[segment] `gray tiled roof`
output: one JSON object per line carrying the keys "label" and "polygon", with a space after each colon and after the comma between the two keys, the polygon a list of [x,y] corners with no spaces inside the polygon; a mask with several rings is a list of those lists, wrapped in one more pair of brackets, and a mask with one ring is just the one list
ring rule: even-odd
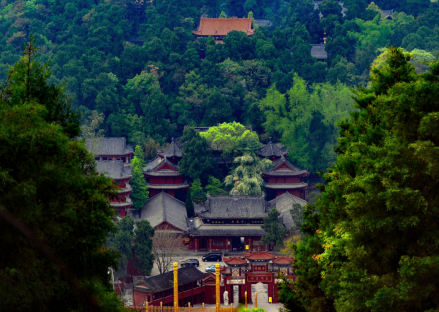
{"label": "gray tiled roof", "polygon": [[308,186],[308,184],[306,183],[275,183],[271,184],[267,183],[265,185],[266,188],[275,189],[293,189],[302,188]]}
{"label": "gray tiled roof", "polygon": [[124,166],[124,162],[120,160],[116,161],[109,160],[107,161],[96,161],[96,166],[97,170],[99,173],[103,173],[108,177],[115,179],[115,180],[124,178],[131,177],[131,174],[132,168],[127,166],[127,167]]}
{"label": "gray tiled roof", "polygon": [[[154,292],[162,291],[172,289],[174,285],[174,276],[173,270],[165,273],[150,277],[145,277],[141,279],[134,282],[135,289],[140,290],[150,290]],[[180,268],[178,270],[178,284],[179,286],[201,280],[205,278],[211,274],[209,273],[204,273],[192,266]],[[138,285],[142,283],[147,284],[147,289]]]}
{"label": "gray tiled roof", "polygon": [[325,48],[325,44],[313,44],[311,50],[311,56],[316,58],[319,59],[327,59],[328,56],[326,51]]}
{"label": "gray tiled roof", "polygon": [[[273,163],[272,165],[268,170],[263,172],[265,174],[273,176],[273,175],[284,176],[288,175],[289,176],[295,176],[307,173],[309,172],[306,170],[301,169],[291,164],[287,159],[282,156],[278,160]],[[275,171],[273,170],[282,164],[283,163],[285,163],[290,167],[294,169],[294,171],[284,168]]]}
{"label": "gray tiled roof", "polygon": [[141,211],[141,219],[145,219],[149,221],[152,227],[154,227],[166,221],[168,223],[185,232],[188,230],[187,221],[187,213],[185,203],[182,202],[164,192],[161,192],[150,199],[145,203]]}
{"label": "gray tiled roof", "polygon": [[236,225],[224,224],[220,225],[204,224],[196,228],[191,230],[191,235],[201,235],[205,236],[212,235],[210,236],[216,235],[239,236],[265,236],[266,232],[262,229],[260,225],[248,225],[244,224]]}
{"label": "gray tiled roof", "polygon": [[168,190],[175,189],[183,189],[188,188],[190,187],[186,180],[184,183],[180,184],[147,184],[148,188],[153,189],[170,189]]}
{"label": "gray tiled roof", "polygon": [[[161,158],[157,156],[156,157],[146,164],[146,165],[143,169],[143,173],[147,173],[150,175],[168,175],[172,176],[181,175],[180,173],[177,174],[179,167],[173,164],[166,158]],[[152,172],[155,170],[165,163],[176,170],[177,171],[169,170],[160,170],[160,174],[156,174]]]}
{"label": "gray tiled roof", "polygon": [[292,209],[292,205],[296,203],[300,204],[302,207],[307,204],[307,201],[299,198],[287,192],[286,192],[280,196],[279,196],[272,200],[267,202],[267,210],[270,211],[273,209],[277,209],[280,213],[280,218],[284,226],[289,229],[295,226],[290,210]]}
{"label": "gray tiled roof", "polygon": [[288,154],[288,152],[285,147],[281,148],[272,143],[271,138],[269,142],[269,143],[260,148],[256,151],[257,154],[264,157],[277,156],[277,157],[284,156]]}
{"label": "gray tiled roof", "polygon": [[[341,12],[343,17],[347,15],[345,13],[348,9],[344,7],[344,3],[342,1],[338,1],[338,5],[339,4],[341,8]],[[324,1],[313,1],[314,9],[315,10],[316,10],[320,7],[318,6]],[[320,20],[323,16],[323,14],[322,13],[319,14],[320,18]]]}
{"label": "gray tiled roof", "polygon": [[165,157],[181,157],[183,156],[183,152],[181,146],[178,145],[174,140],[174,138],[172,138],[172,141],[170,145],[164,150],[157,150],[157,154],[164,158]]}
{"label": "gray tiled roof", "polygon": [[384,16],[384,18],[388,19],[392,19],[393,17],[394,10],[393,9],[391,10],[382,10],[382,12]]}
{"label": "gray tiled roof", "polygon": [[265,209],[265,203],[264,196],[229,195],[220,195],[218,196],[209,196],[205,204],[206,211],[199,213],[199,216],[203,218],[215,219],[230,218],[248,219],[257,218],[263,218],[267,216]]}
{"label": "gray tiled roof", "polygon": [[126,143],[126,139],[122,137],[110,137],[106,138],[86,139],[85,143],[88,150],[95,155],[124,155],[133,153],[134,149],[132,145]]}

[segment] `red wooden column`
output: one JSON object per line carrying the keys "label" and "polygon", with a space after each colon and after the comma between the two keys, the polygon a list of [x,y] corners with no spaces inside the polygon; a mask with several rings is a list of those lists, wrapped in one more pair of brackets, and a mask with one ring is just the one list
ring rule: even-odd
{"label": "red wooden column", "polygon": [[194,239],[195,245],[195,251],[198,251],[198,239],[196,238]]}

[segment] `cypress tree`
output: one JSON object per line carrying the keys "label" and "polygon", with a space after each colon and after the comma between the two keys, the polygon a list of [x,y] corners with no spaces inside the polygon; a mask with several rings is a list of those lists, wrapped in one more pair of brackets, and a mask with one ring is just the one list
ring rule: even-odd
{"label": "cypress tree", "polygon": [[193,201],[192,200],[191,192],[192,191],[188,190],[187,194],[186,205],[188,219],[189,218],[195,217]]}
{"label": "cypress tree", "polygon": [[136,146],[134,156],[132,163],[133,168],[132,171],[132,179],[130,180],[133,190],[131,194],[131,198],[133,202],[133,207],[137,209],[141,209],[146,201],[149,197],[149,193],[145,178],[144,177],[142,168],[146,165],[143,156],[143,152],[140,146]]}

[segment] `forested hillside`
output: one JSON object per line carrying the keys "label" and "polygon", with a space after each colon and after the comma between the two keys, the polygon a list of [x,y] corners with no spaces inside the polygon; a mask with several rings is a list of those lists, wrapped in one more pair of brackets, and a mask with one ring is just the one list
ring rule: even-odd
{"label": "forested hillside", "polygon": [[[23,1],[1,0],[0,8],[0,79],[5,81],[7,69],[19,59],[23,44],[33,34],[40,49],[40,62],[51,61],[52,82],[64,86],[73,106],[83,114],[83,121],[90,133],[104,132],[105,136],[125,136],[131,142],[142,146],[169,143],[170,137],[180,137],[185,126],[212,126],[218,123],[236,121],[253,127],[263,140],[271,136],[283,142],[291,151],[290,156],[294,162],[313,171],[324,170],[336,159],[332,148],[336,141],[338,131],[333,124],[354,110],[349,88],[368,85],[369,69],[373,62],[378,67],[386,57],[380,55],[388,45],[398,45],[414,55],[412,59],[418,71],[423,71],[428,67],[419,62],[434,60],[439,50],[439,4],[428,0],[378,0],[373,3],[366,0],[344,0],[342,6],[335,0],[326,0],[315,5],[311,0],[274,1],[262,0],[171,0],[135,1],[127,0],[35,0]],[[270,20],[271,26],[259,28],[254,21],[255,33],[251,38],[241,32],[233,31],[224,40],[224,44],[216,44],[213,38],[196,40],[191,31],[197,28],[201,16],[218,17],[222,11],[228,16],[247,17]],[[321,44],[326,42],[327,60],[317,60],[311,56],[312,44]]]}

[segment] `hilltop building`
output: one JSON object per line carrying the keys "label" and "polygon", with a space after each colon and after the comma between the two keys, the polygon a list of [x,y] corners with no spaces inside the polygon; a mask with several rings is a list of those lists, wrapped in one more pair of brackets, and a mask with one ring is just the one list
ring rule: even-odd
{"label": "hilltop building", "polygon": [[132,158],[134,153],[134,149],[132,145],[126,143],[126,139],[122,137],[115,137],[113,138],[100,138],[86,139],[85,143],[87,148],[91,153],[95,155],[95,159],[100,161],[105,160],[121,160],[128,164]]}
{"label": "hilltop building", "polygon": [[203,16],[200,20],[200,24],[197,30],[192,32],[195,36],[197,38],[207,37],[212,36],[216,42],[222,42],[229,32],[236,30],[237,31],[241,31],[247,34],[249,37],[253,35],[255,31],[252,24],[252,18],[203,18]]}

